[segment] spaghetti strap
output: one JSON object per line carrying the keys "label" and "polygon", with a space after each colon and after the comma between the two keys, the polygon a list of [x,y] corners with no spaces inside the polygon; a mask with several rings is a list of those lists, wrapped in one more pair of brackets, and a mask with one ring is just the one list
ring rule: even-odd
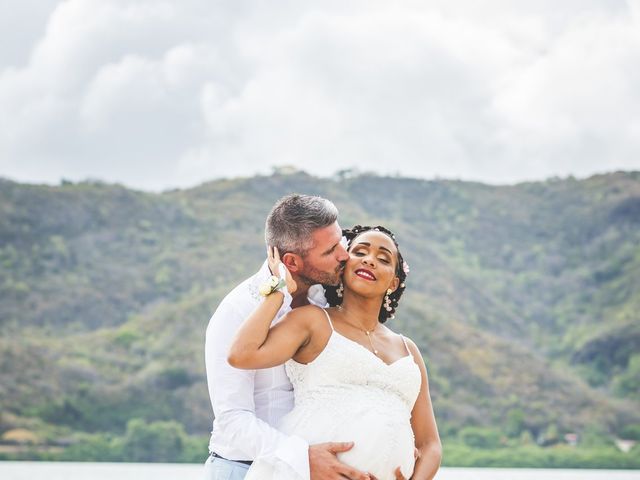
{"label": "spaghetti strap", "polygon": [[318,307],[325,313],[325,314],[329,323],[329,324],[331,328],[333,332],[334,330],[334,328],[332,322],[328,313],[325,308]]}
{"label": "spaghetti strap", "polygon": [[404,335],[401,335],[403,341],[406,349],[409,354],[410,355],[411,355],[411,351],[409,349],[406,339]]}

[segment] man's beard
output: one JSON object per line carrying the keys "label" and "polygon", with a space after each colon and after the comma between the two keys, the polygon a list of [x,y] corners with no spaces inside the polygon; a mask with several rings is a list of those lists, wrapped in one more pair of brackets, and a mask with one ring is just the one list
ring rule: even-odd
{"label": "man's beard", "polygon": [[315,284],[319,284],[335,286],[340,283],[342,271],[346,262],[343,262],[338,266],[334,272],[325,272],[310,266],[298,275],[301,280],[307,285],[310,286]]}

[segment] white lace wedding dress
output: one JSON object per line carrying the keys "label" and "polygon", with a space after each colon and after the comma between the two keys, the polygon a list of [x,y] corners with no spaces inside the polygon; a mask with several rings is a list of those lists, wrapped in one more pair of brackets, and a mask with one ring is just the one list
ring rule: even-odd
{"label": "white lace wedding dress", "polygon": [[[364,347],[335,331],[327,314],[333,332],[324,350],[310,364],[301,364],[293,360],[286,361],[285,368],[294,388],[295,408],[284,417],[279,429],[285,433],[300,436],[312,444],[325,442],[352,441],[356,444],[350,451],[338,454],[338,458],[345,463],[376,476],[380,480],[395,480],[395,468],[400,466],[405,478],[411,477],[414,465],[414,437],[410,422],[411,412],[421,386],[421,373],[410,352],[391,364],[387,364]],[[283,464],[276,466],[258,459],[249,470],[245,480],[300,480],[299,476],[290,468]]]}

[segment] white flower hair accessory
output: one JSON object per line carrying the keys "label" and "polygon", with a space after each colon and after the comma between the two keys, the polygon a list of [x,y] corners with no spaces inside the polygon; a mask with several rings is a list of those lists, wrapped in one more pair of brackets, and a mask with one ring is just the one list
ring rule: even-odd
{"label": "white flower hair accessory", "polygon": [[408,274],[410,272],[410,268],[408,263],[404,260],[403,259],[403,263],[402,267],[405,274]]}

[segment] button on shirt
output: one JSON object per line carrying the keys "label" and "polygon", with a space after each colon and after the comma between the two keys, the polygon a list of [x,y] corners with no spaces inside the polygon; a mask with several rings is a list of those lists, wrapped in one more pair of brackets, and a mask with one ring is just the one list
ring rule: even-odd
{"label": "button on shirt", "polygon": [[[225,458],[233,460],[254,460],[258,458],[276,464],[283,462],[298,473],[302,478],[309,479],[308,443],[300,437],[285,435],[275,428],[285,414],[294,407],[293,388],[286,374],[284,365],[260,370],[241,370],[230,366],[227,361],[230,345],[238,328],[262,300],[258,288],[272,275],[265,261],[260,271],[240,284],[224,298],[211,318],[206,332],[205,353],[208,387],[214,414],[213,428],[209,448]],[[327,305],[323,289],[319,284],[309,288],[308,298],[310,303],[323,307]],[[277,323],[290,309],[291,297],[287,295],[273,322]]]}

